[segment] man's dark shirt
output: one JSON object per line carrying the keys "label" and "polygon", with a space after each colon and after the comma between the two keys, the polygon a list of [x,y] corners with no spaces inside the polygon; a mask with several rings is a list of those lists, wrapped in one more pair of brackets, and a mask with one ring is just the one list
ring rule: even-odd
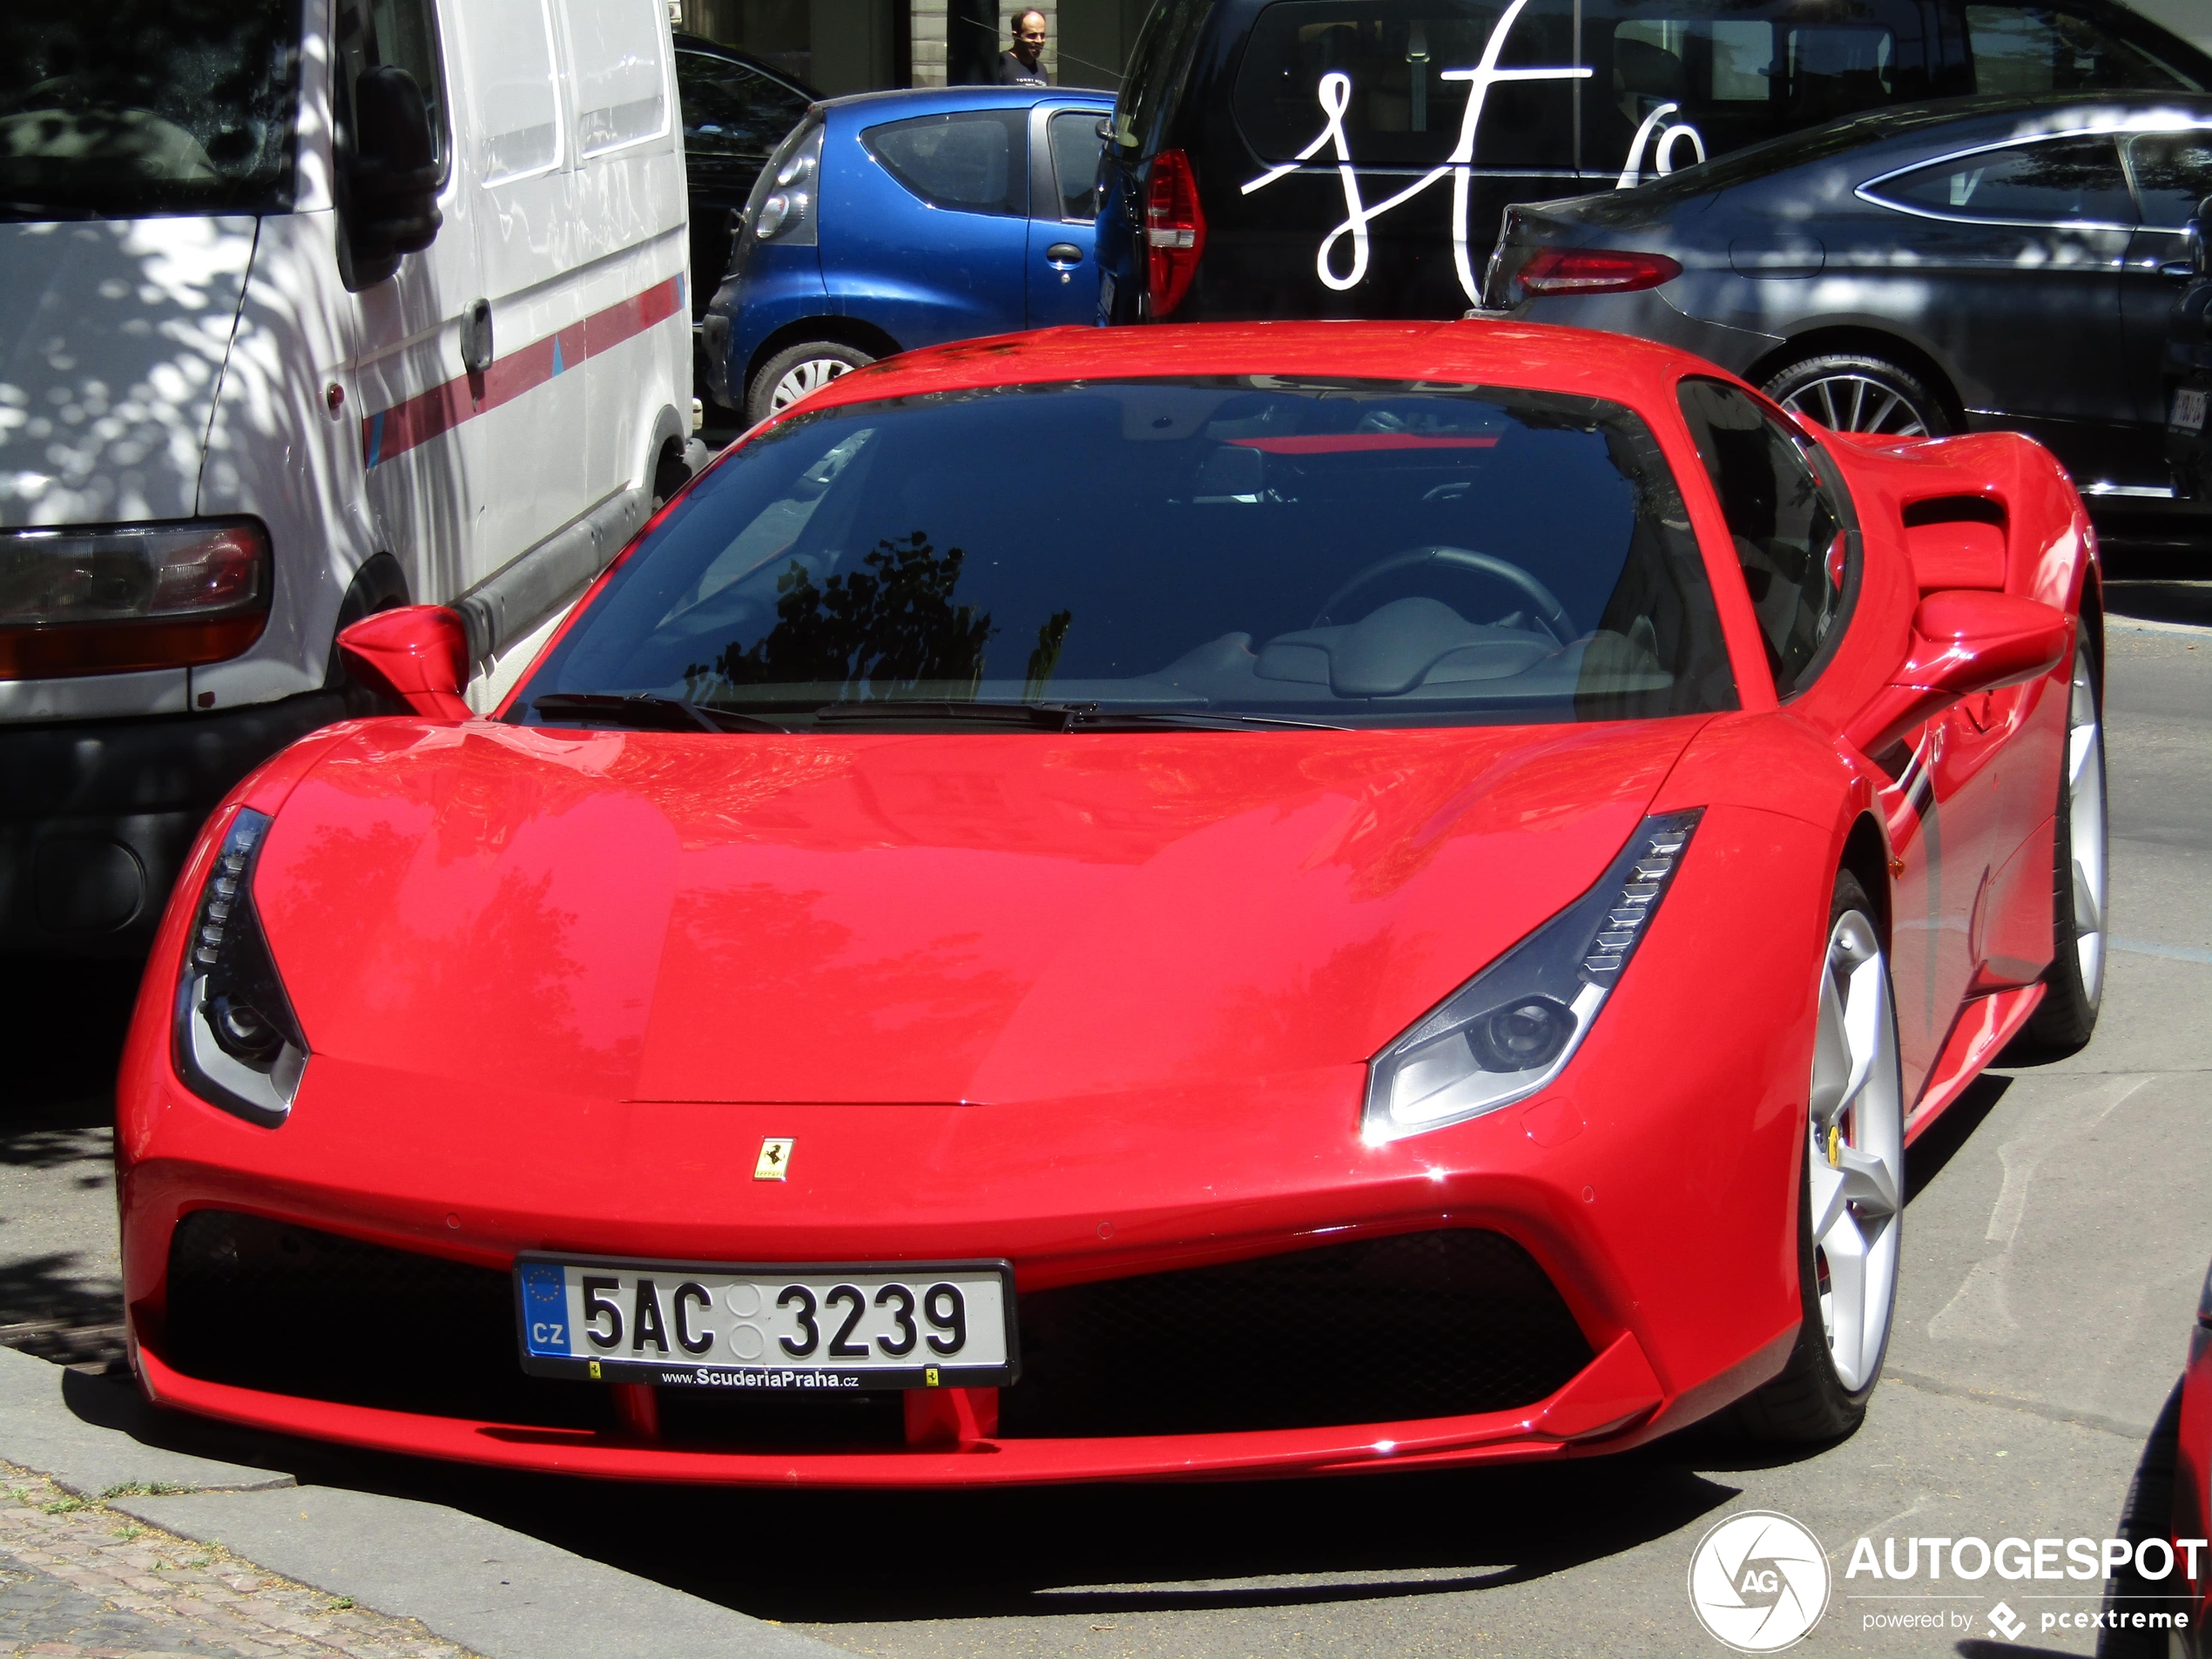
{"label": "man's dark shirt", "polygon": [[1001,54],[998,63],[995,84],[1045,87],[1049,84],[1041,57],[1035,69],[1026,65],[1015,52],[1008,50]]}

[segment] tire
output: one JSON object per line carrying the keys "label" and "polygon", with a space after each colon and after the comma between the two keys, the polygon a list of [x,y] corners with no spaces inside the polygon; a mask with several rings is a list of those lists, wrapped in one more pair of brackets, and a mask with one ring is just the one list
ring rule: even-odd
{"label": "tire", "polygon": [[765,419],[833,379],[877,361],[872,354],[840,341],[815,341],[793,346],[769,359],[753,376],[746,395],[745,417],[749,424]]}
{"label": "tire", "polygon": [[[1802,1319],[1797,1340],[1782,1372],[1738,1405],[1738,1422],[1754,1440],[1791,1445],[1830,1441],[1856,1431],[1879,1378],[1894,1316],[1904,1197],[1903,1084],[1887,954],[1863,886],[1848,871],[1837,877],[1819,978],[1816,1040],[1808,1106],[1804,1177],[1800,1181],[1797,1218]],[[1865,1076],[1857,1092],[1846,1092],[1848,1079],[1865,1061]]]}
{"label": "tire", "polygon": [[1955,426],[1943,403],[1920,377],[1892,361],[1863,354],[1828,354],[1807,357],[1788,366],[1769,379],[1762,389],[1782,408],[1831,430],[1872,433],[1898,438],[1949,435]]}
{"label": "tire", "polygon": [[2054,961],[2043,976],[2046,995],[2021,1033],[2022,1057],[2059,1058],[2081,1049],[2094,1031],[2101,1005],[2106,958],[2105,915],[2108,895],[2106,782],[2101,733],[2101,639],[2092,634],[2085,618],[2070,677],[2067,749],[2062,763],[2054,839]]}

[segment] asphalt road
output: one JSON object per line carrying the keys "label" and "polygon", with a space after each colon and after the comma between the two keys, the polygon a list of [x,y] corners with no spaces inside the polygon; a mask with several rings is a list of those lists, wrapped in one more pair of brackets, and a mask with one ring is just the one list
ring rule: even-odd
{"label": "asphalt road", "polygon": [[[1709,1525],[1737,1508],[1778,1509],[1812,1528],[1835,1563],[1836,1598],[1804,1650],[1842,1654],[2094,1653],[2097,1635],[2041,1623],[2098,1609],[2072,1582],[1942,1584],[1955,1599],[1909,1603],[1959,1615],[1946,1634],[1869,1628],[1895,1588],[1841,1575],[1858,1536],[2103,1537],[2157,1520],[2174,1388],[2212,1242],[2212,631],[2171,626],[2110,631],[2107,702],[2116,950],[2098,1036],[2067,1061],[1992,1074],[1912,1153],[1901,1305],[1885,1381],[1859,1434],[1812,1455],[1776,1461],[1705,1429],[1627,1458],[1542,1469],[1267,1484],[908,1495],[686,1491],[508,1477],[294,1447],[289,1461],[305,1480],[374,1488],[446,1503],[857,1652],[926,1659],[953,1656],[1717,1654],[1691,1619],[1683,1587],[1693,1546]],[[128,975],[14,970],[0,974],[0,1339],[64,1358],[97,1355],[115,1318],[112,1202],[104,1168],[108,1076]],[[2114,583],[2116,609],[2203,622],[2212,604],[2197,572],[2167,565]],[[1996,1638],[1986,1619],[2000,1595],[2027,1623],[2016,1644]],[[2162,1652],[2123,1640],[2103,1652]]]}

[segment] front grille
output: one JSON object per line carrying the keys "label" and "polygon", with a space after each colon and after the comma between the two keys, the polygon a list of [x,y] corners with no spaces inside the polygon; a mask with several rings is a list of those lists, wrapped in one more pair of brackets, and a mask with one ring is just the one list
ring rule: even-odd
{"label": "front grille", "polygon": [[[1207,1433],[1386,1421],[1507,1409],[1545,1399],[1589,1362],[1592,1352],[1554,1285],[1523,1249],[1495,1232],[1455,1229],[1354,1242],[1219,1266],[1138,1276],[1019,1296],[1022,1380],[1001,1393],[1001,1434],[1030,1438]],[[273,1393],[433,1415],[531,1426],[613,1430],[611,1396],[602,1385],[527,1376],[519,1366],[509,1274],[224,1211],[198,1211],[172,1235],[165,1358],[186,1375]],[[887,1447],[903,1444],[903,1407],[896,1392],[759,1398],[665,1386],[657,1391],[665,1441],[725,1449]]]}
{"label": "front grille", "polygon": [[614,1420],[606,1391],[586,1384],[526,1376],[518,1365],[515,1293],[509,1274],[232,1212],[205,1209],[186,1215],[172,1238],[165,1359],[188,1376],[274,1393],[435,1415],[535,1426],[610,1426]]}
{"label": "front grille", "polygon": [[1454,1229],[1360,1241],[1222,1265],[1103,1281],[1020,1297],[1022,1380],[1001,1394],[1002,1433],[1031,1437],[1209,1433],[1387,1421],[1501,1410],[1548,1397],[1591,1361],[1592,1351],[1555,1288],[1523,1248],[1495,1232]]}

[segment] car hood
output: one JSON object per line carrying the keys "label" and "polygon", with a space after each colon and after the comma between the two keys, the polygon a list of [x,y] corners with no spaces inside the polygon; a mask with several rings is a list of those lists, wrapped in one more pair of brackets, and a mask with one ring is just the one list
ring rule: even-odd
{"label": "car hood", "polygon": [[451,728],[377,721],[340,740],[289,795],[255,874],[255,900],[312,1050],[401,1073],[617,1101],[934,1103],[1059,1100],[1357,1063],[1589,885],[1628,838],[1699,719],[1602,725],[1409,732],[750,738],[562,733],[482,722]]}
{"label": "car hood", "polygon": [[254,248],[256,220],[251,217],[179,217],[129,221],[0,222],[0,526],[96,523],[185,516],[194,514],[205,443]]}

